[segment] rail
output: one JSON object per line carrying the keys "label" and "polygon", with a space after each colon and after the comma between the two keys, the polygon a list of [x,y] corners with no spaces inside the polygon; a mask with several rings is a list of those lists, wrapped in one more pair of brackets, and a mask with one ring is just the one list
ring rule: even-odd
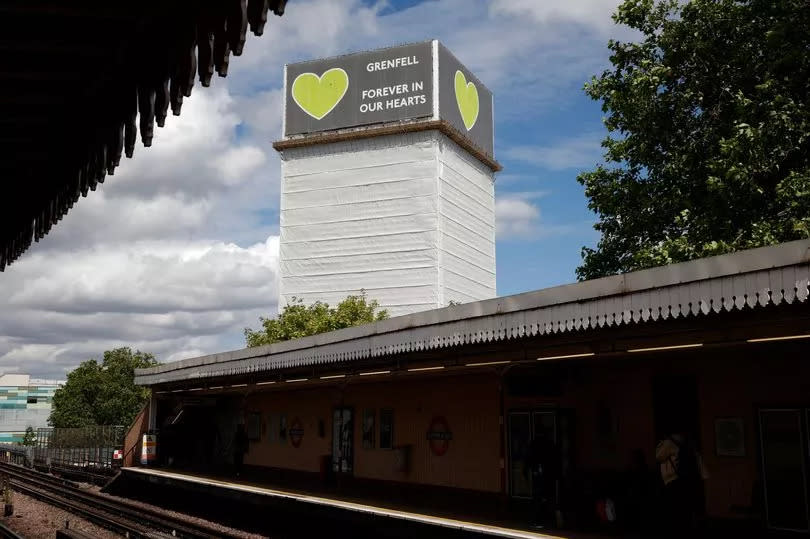
{"label": "rail", "polygon": [[87,492],[53,476],[12,464],[0,463],[0,473],[7,475],[11,481],[11,486],[15,490],[72,513],[98,525],[134,539],[140,538],[153,537],[155,531],[166,533],[176,537],[196,539],[232,538],[241,537],[212,527],[175,518],[156,510],[122,500],[111,500],[100,495]]}
{"label": "rail", "polygon": [[9,528],[4,524],[0,522],[0,539],[24,539],[24,538]]}

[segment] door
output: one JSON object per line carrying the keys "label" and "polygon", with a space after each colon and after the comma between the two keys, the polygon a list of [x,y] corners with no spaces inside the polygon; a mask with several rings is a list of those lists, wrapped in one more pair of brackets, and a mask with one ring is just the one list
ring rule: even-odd
{"label": "door", "polygon": [[526,464],[526,460],[532,436],[531,421],[531,416],[529,412],[510,412],[508,423],[508,445],[510,470],[510,496],[521,498],[530,498],[532,494],[531,478]]}
{"label": "door", "polygon": [[340,473],[352,473],[353,469],[353,445],[354,441],[353,430],[353,410],[350,408],[335,408],[333,414],[332,464],[333,471]]}
{"label": "door", "polygon": [[533,414],[534,418],[533,425],[533,438],[536,437],[542,433],[556,444],[557,442],[557,428],[556,421],[557,415],[555,410],[545,410],[541,411],[535,411]]}
{"label": "door", "polygon": [[767,524],[769,528],[783,530],[805,531],[809,529],[805,444],[806,436],[802,425],[802,409],[761,409],[759,413],[761,453]]}
{"label": "door", "polygon": [[559,444],[557,428],[557,409],[542,409],[530,411],[511,411],[508,416],[508,429],[507,438],[509,462],[509,487],[510,495],[514,498],[532,498],[532,486],[531,477],[526,462],[532,440],[542,432],[556,444]]}

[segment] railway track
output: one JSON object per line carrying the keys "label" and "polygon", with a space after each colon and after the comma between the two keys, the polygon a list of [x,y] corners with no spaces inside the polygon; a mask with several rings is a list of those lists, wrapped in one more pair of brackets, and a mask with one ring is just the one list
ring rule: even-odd
{"label": "railway track", "polygon": [[239,536],[208,526],[174,518],[162,512],[123,501],[114,500],[82,490],[71,482],[17,465],[0,462],[0,474],[8,475],[13,489],[51,505],[60,508],[110,530],[134,539],[143,538],[176,537],[195,539],[235,538]]}

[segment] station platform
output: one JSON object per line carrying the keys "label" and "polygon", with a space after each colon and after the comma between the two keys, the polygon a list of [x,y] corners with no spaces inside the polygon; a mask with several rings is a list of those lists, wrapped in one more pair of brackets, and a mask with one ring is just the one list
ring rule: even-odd
{"label": "station platform", "polygon": [[208,514],[218,510],[234,525],[273,537],[312,536],[323,533],[323,537],[349,536],[354,537],[465,537],[527,539],[587,539],[597,537],[592,535],[548,533],[463,518],[453,518],[376,504],[368,500],[346,499],[286,488],[280,489],[261,484],[161,469],[131,467],[122,469],[121,474],[108,491],[114,494],[129,496],[168,505],[197,500],[190,504]]}

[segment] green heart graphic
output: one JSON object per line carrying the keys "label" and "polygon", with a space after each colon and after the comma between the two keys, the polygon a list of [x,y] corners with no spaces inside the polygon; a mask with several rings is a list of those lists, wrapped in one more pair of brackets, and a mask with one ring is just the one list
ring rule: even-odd
{"label": "green heart graphic", "polygon": [[477,89],[473,82],[467,82],[465,75],[459,69],[455,73],[455,78],[454,83],[456,100],[464,125],[468,131],[474,126],[477,120],[479,112],[479,99]]}
{"label": "green heart graphic", "polygon": [[341,100],[347,91],[349,82],[347,73],[342,68],[333,68],[326,71],[320,76],[310,72],[301,74],[296,77],[292,85],[292,97],[298,106],[309,115],[318,120],[323,118],[332,111]]}

